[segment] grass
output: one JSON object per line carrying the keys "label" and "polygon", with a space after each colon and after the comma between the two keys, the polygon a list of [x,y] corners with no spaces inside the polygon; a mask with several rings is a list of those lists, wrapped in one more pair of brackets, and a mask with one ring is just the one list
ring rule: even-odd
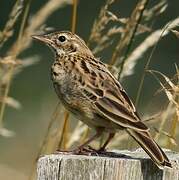
{"label": "grass", "polygon": [[[145,122],[150,124],[151,128],[155,130],[155,138],[158,142],[162,138],[163,145],[168,148],[173,149],[177,144],[177,128],[179,117],[179,103],[178,99],[179,93],[179,75],[178,66],[176,65],[175,79],[173,80],[165,75],[161,72],[151,69],[150,64],[154,54],[163,37],[173,33],[178,37],[178,33],[177,29],[179,22],[179,18],[174,19],[169,22],[163,27],[154,31],[150,25],[157,18],[164,13],[167,7],[167,0],[160,0],[152,6],[148,7],[148,0],[139,0],[133,9],[129,17],[119,17],[111,10],[111,6],[115,6],[116,0],[107,0],[101,8],[98,17],[95,18],[87,44],[92,49],[95,55],[104,54],[107,48],[111,48],[111,53],[110,58],[107,64],[112,73],[122,81],[129,76],[133,76],[136,67],[139,63],[139,61],[144,54],[148,52],[147,62],[143,70],[139,85],[135,103],[138,106],[146,73],[148,73],[154,77],[153,81],[157,80],[161,88],[159,93],[165,93],[168,100],[166,108],[156,116],[150,118]],[[14,35],[14,41],[7,50],[4,56],[0,57],[0,129],[0,135],[6,137],[12,136],[15,134],[4,127],[4,118],[7,106],[15,108],[22,106],[15,98],[10,96],[10,90],[15,76],[19,76],[21,69],[25,69],[37,62],[33,56],[30,60],[25,60],[20,58],[20,54],[30,48],[32,42],[31,35],[39,33],[44,33],[44,25],[48,17],[68,4],[72,4],[71,31],[75,34],[77,23],[78,7],[81,3],[76,0],[71,1],[49,0],[35,13],[30,18],[30,8],[31,4],[36,2],[30,1],[16,0],[15,4],[10,13],[9,18],[6,23],[3,30],[0,31],[0,45],[1,49]],[[52,153],[58,149],[68,149],[85,141],[89,136],[89,128],[81,122],[78,122],[76,126],[71,128],[70,114],[58,103],[51,117],[44,137],[41,143],[39,150],[36,154],[33,161],[30,174],[28,180],[35,178],[36,161],[41,154]],[[114,148],[118,147],[120,142],[128,140],[128,135],[121,132],[115,138],[109,147]],[[21,21],[20,26],[16,27],[17,21]],[[15,30],[19,32],[17,38],[14,32]],[[138,37],[142,39],[139,43],[137,41]],[[129,146],[133,147],[133,144],[129,141]],[[170,128],[164,128],[170,123]],[[160,125],[155,128],[156,124]],[[95,147],[98,144],[94,143]]]}

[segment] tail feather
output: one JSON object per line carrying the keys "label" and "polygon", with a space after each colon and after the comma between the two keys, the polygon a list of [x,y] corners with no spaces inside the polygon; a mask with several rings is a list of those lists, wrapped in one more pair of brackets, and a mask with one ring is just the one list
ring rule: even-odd
{"label": "tail feather", "polygon": [[138,143],[151,158],[159,168],[164,168],[162,167],[166,166],[171,168],[172,167],[170,162],[166,155],[156,142],[153,139],[149,133],[150,132],[144,131],[138,131],[131,129],[127,129],[127,131]]}

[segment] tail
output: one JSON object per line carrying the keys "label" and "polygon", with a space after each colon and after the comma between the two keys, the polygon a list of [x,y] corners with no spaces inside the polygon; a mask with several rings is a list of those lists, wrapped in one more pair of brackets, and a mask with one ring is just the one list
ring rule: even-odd
{"label": "tail", "polygon": [[159,168],[163,168],[165,166],[172,168],[172,166],[169,160],[166,155],[156,142],[154,141],[149,132],[145,131],[138,131],[131,129],[127,129],[127,131],[137,142],[151,158],[154,162]]}

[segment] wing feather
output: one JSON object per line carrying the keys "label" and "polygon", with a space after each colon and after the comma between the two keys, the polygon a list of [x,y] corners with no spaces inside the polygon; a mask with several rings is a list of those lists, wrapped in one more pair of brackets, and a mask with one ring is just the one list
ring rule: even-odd
{"label": "wing feather", "polygon": [[118,81],[109,71],[106,66],[99,66],[98,62],[92,61],[91,60],[89,64],[88,62],[88,68],[94,71],[95,69],[95,76],[92,75],[92,73],[85,78],[89,80],[85,82],[85,90],[89,92],[89,94],[92,94],[97,98],[93,98],[94,109],[101,115],[118,125],[124,128],[129,128],[142,131],[147,131],[148,129],[141,121],[132,102],[125,91],[122,87]]}
{"label": "wing feather", "polygon": [[122,106],[119,104],[118,104],[110,99],[107,98],[107,97],[103,97],[99,99],[97,100],[99,101],[95,102],[96,107],[101,114],[102,112],[103,116],[104,116],[112,121],[117,124],[125,128],[138,129],[145,131],[149,129],[139,120],[134,121],[135,116],[134,116],[128,112],[127,111],[124,106]]}

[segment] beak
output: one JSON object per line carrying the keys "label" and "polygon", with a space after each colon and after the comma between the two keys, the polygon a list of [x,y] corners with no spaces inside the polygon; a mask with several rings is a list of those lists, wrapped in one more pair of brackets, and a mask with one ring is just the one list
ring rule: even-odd
{"label": "beak", "polygon": [[47,44],[51,44],[54,42],[50,40],[47,35],[32,35],[32,38],[36,40],[38,40]]}

